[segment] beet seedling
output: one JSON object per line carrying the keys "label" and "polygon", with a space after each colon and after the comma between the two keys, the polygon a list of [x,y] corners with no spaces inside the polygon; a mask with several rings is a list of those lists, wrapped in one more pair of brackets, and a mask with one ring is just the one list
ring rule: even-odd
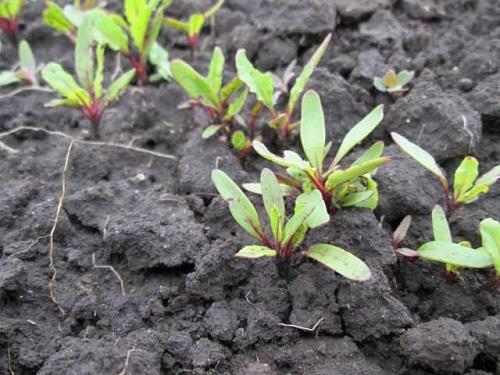
{"label": "beet seedling", "polygon": [[399,134],[393,132],[391,135],[396,144],[406,153],[422,166],[433,174],[438,177],[446,199],[447,210],[450,215],[456,209],[464,204],[468,204],[478,199],[480,195],[486,193],[489,189],[500,177],[500,165],[496,166],[489,171],[478,178],[478,172],[479,162],[473,157],[467,156],[457,168],[454,175],[453,193],[451,193],[447,179],[444,173],[438,165],[434,158],[429,153]]}
{"label": "beet seedling", "polygon": [[386,92],[391,94],[395,94],[403,92],[408,90],[405,86],[412,80],[414,76],[414,72],[410,71],[404,70],[396,74],[394,70],[390,69],[385,75],[384,77],[375,77],[373,81],[373,85],[381,92]]}
{"label": "beet seedling", "polygon": [[19,59],[19,63],[18,67],[10,71],[4,71],[0,72],[0,87],[18,83],[23,83],[34,86],[38,86],[38,81],[36,76],[37,72],[37,68],[35,59],[29,44],[24,40],[19,43],[18,49]]}
{"label": "beet seedling", "polygon": [[189,49],[194,50],[198,44],[199,36],[204,26],[206,21],[214,16],[224,3],[224,0],[220,0],[206,11],[203,13],[199,13],[193,14],[189,17],[188,21],[183,21],[170,17],[165,17],[163,23],[167,26],[182,32],[186,34],[187,40],[187,45]]}
{"label": "beet seedling", "polygon": [[[354,206],[374,209],[378,203],[378,194],[377,185],[371,176],[377,168],[389,161],[390,157],[381,157],[383,150],[383,142],[377,142],[372,146],[346,169],[342,169],[339,163],[355,146],[368,136],[383,119],[383,106],[379,105],[348,132],[344,138],[330,166],[324,172],[323,163],[331,145],[325,145],[325,129],[324,116],[319,95],[314,90],[309,90],[302,98],[302,116],[300,128],[300,139],[307,161],[303,160],[298,154],[292,151],[285,151],[283,157],[278,156],[269,151],[265,145],[257,140],[253,141],[254,150],[264,158],[287,169],[289,177],[278,175],[279,181],[290,189],[300,192],[307,192],[318,189],[330,213],[334,214],[338,206],[345,207]],[[259,193],[263,190],[258,184],[247,184],[243,186],[252,192]]]}
{"label": "beet seedling", "polygon": [[408,258],[413,258],[418,257],[418,253],[415,251],[405,247],[401,247],[401,244],[406,236],[408,231],[411,224],[412,218],[409,214],[403,218],[403,219],[397,228],[394,232],[391,241],[392,248],[394,253],[401,255]]}
{"label": "beet seedling", "polygon": [[[230,212],[237,223],[248,233],[259,240],[260,244],[245,246],[235,256],[241,258],[277,257],[281,259],[289,259],[294,255],[304,239],[306,233],[309,228],[315,228],[328,222],[329,217],[320,193],[316,190],[301,194],[295,201],[295,207],[293,216],[287,220],[283,195],[277,179],[273,172],[268,169],[264,169],[261,174],[262,195],[265,209],[268,215],[272,234],[271,238],[266,234],[261,225],[256,209],[239,187],[221,170],[212,170],[212,180],[220,194],[229,204]],[[315,244],[301,254],[319,262],[349,279],[361,281],[369,279],[371,275],[370,271],[366,264],[354,255],[341,248],[327,244]]]}
{"label": "beet seedling", "polygon": [[19,14],[24,6],[25,0],[0,0],[0,28],[6,35],[12,44],[15,45],[17,42],[17,34],[19,30]]}
{"label": "beet seedling", "polygon": [[496,264],[497,271],[497,275],[500,274],[500,258],[495,261],[495,257],[500,257],[500,224],[492,219],[483,220],[480,225],[481,233],[483,241],[483,247],[476,249],[471,248],[470,242],[464,241],[457,244],[453,243],[445,212],[440,206],[435,206],[432,213],[432,222],[434,241],[423,244],[418,250],[418,254],[420,258],[439,262],[445,264],[447,275],[452,275],[457,276],[460,272],[461,268],[486,268]]}
{"label": "beet seedling", "polygon": [[247,85],[251,93],[255,94],[257,102],[253,111],[255,115],[248,125],[252,139],[255,132],[256,121],[263,107],[267,109],[271,115],[271,120],[268,124],[271,128],[275,129],[280,139],[286,139],[290,133],[298,130],[299,126],[299,122],[293,122],[293,116],[296,105],[316,67],[324,54],[331,39],[331,33],[324,40],[315,52],[298,77],[290,91],[287,109],[283,114],[275,109],[275,101],[277,97],[274,93],[274,82],[271,73],[264,73],[255,68],[251,62],[247,58],[245,50],[239,50],[236,55],[236,65],[238,73],[238,77]]}
{"label": "beet seedling", "polygon": [[223,86],[223,72],[225,59],[221,49],[217,46],[213,52],[209,67],[207,77],[203,76],[192,68],[189,64],[181,60],[176,60],[172,61],[170,69],[175,80],[184,90],[191,99],[185,106],[202,108],[208,115],[210,119],[210,124],[202,133],[202,138],[208,138],[218,133],[224,141],[228,141],[231,136],[237,137],[233,145],[245,147],[249,143],[243,132],[238,132],[233,135],[235,118],[242,109],[246,101],[248,94],[248,90],[243,87],[243,82],[236,78],[230,80],[227,84]]}
{"label": "beet seedling", "polygon": [[47,107],[64,106],[78,108],[91,123],[93,136],[98,139],[98,129],[103,113],[109,105],[118,99],[133,78],[135,73],[133,69],[125,73],[109,85],[107,89],[103,90],[103,83],[104,55],[105,49],[103,44],[98,44],[95,50],[96,60],[94,62],[93,39],[93,29],[94,16],[85,18],[78,31],[75,49],[75,60],[76,80],[57,63],[49,63],[42,71],[42,78],[64,98],[53,100],[46,104]]}

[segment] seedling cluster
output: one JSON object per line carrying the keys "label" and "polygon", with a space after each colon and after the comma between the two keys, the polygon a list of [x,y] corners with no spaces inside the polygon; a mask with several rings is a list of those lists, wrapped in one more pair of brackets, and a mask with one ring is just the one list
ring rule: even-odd
{"label": "seedling cluster", "polygon": [[[60,64],[52,62],[41,69],[41,77],[61,97],[46,103],[48,107],[63,106],[79,109],[89,121],[95,138],[99,137],[99,125],[106,109],[118,99],[134,79],[140,85],[173,78],[191,99],[180,107],[199,108],[208,116],[208,123],[202,134],[203,139],[215,136],[228,143],[244,158],[254,151],[263,158],[285,169],[285,173],[264,168],[260,174],[260,182],[242,184],[247,191],[261,195],[269,221],[270,233],[266,232],[254,206],[242,190],[222,170],[212,170],[213,183],[226,202],[235,221],[260,243],[245,246],[235,255],[239,258],[275,257],[284,262],[300,255],[312,259],[350,279],[360,281],[367,280],[371,274],[367,265],[350,252],[331,244],[317,244],[302,248],[308,231],[327,225],[338,210],[350,207],[374,209],[378,206],[379,194],[375,177],[377,170],[391,160],[383,155],[384,145],[382,141],[375,142],[349,164],[344,161],[354,148],[368,138],[383,119],[383,105],[377,106],[347,132],[333,156],[328,156],[334,142],[326,142],[325,120],[319,93],[305,89],[332,37],[327,35],[293,82],[295,62],[291,63],[281,78],[260,70],[251,62],[244,49],[238,50],[234,59],[236,71],[229,80],[224,81],[226,59],[220,47],[214,48],[206,76],[181,59],[170,62],[168,52],[157,40],[163,25],[186,33],[188,49],[195,50],[206,21],[212,18],[225,2],[220,0],[204,12],[190,15],[187,21],[177,20],[165,14],[172,0],[124,0],[123,14],[112,13],[92,0],[78,1],[62,7],[52,0],[47,0],[43,18],[46,24],[69,37],[74,44],[74,75],[66,72]],[[480,225],[483,246],[475,249],[466,241],[454,243],[446,215],[451,215],[460,205],[472,203],[500,178],[500,165],[479,177],[477,160],[471,156],[466,156],[455,172],[452,191],[444,173],[430,154],[398,133],[392,133],[393,140],[409,155],[438,178],[445,194],[447,213],[438,205],[432,212],[433,240],[414,250],[401,246],[411,223],[411,217],[406,217],[394,233],[392,245],[395,254],[444,263],[448,275],[457,275],[464,268],[485,268],[493,266],[500,279],[500,223],[492,219],[484,219]],[[38,87],[38,68],[28,42],[22,41],[18,44],[19,62],[11,71],[0,72],[0,86],[23,83]],[[18,41],[19,17],[24,0],[0,0],[0,28],[15,45]],[[390,70],[383,78],[374,77],[374,85],[379,91],[394,94],[405,92],[414,72]],[[119,68],[110,78],[105,76],[105,53],[108,48],[129,63],[129,70],[123,73]],[[270,151],[272,140],[278,147],[295,135],[299,135],[304,157],[294,151],[285,150],[282,157]],[[276,130],[273,139],[263,139],[262,125]],[[286,212],[285,197],[294,203],[293,213]],[[281,108],[283,94],[288,96],[285,108]],[[297,108],[301,100],[300,116]]]}

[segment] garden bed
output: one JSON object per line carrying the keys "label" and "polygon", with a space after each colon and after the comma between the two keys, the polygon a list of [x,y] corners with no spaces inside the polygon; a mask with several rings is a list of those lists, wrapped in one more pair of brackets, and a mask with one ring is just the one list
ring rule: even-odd
{"label": "garden bed", "polygon": [[[495,0],[400,1],[290,0],[228,0],[215,19],[216,30],[206,30],[192,64],[204,73],[214,44],[222,47],[230,63],[237,49],[242,47],[259,68],[281,73],[294,58],[301,67],[327,33],[334,31],[332,41],[309,85],[321,95],[326,116],[327,136],[337,147],[347,131],[378,103],[385,103],[385,119],[370,140],[382,139],[392,160],[375,175],[380,189],[380,206],[373,212],[366,209],[345,209],[338,212],[327,226],[309,233],[306,243],[329,242],[350,250],[370,266],[373,278],[363,283],[350,281],[302,257],[288,263],[264,259],[252,261],[234,259],[235,252],[251,240],[231,218],[226,203],[217,195],[209,174],[217,165],[238,183],[256,181],[262,167],[272,165],[252,153],[245,161],[214,137],[203,141],[199,113],[176,109],[187,98],[176,83],[131,88],[103,117],[100,144],[88,142],[89,125],[78,113],[65,109],[48,109],[43,106],[55,94],[33,90],[0,100],[0,133],[20,127],[35,127],[50,131],[22,130],[1,138],[0,163],[0,374],[342,374],[500,374],[500,294],[490,282],[494,270],[462,272],[460,278],[447,282],[441,265],[395,258],[391,245],[392,232],[406,214],[414,217],[405,246],[415,248],[432,237],[430,214],[435,203],[443,203],[438,181],[392,144],[388,131],[396,131],[426,147],[450,176],[466,154],[477,156],[482,172],[500,163],[500,3]],[[71,69],[74,48],[64,36],[56,35],[41,22],[42,1],[27,2],[21,18],[27,27],[22,31],[40,62],[57,61]],[[450,220],[454,238],[480,246],[479,222],[488,217],[500,220],[500,183],[476,202],[459,209]],[[371,81],[392,67],[416,71],[410,92],[394,97],[376,91]],[[190,58],[181,35],[163,31],[160,39],[173,57]],[[210,5],[210,1],[176,1],[167,12],[180,17]],[[0,70],[9,68],[18,59],[15,49],[5,43],[0,54]],[[52,298],[48,291],[54,267],[57,271]],[[66,197],[56,215],[64,181]],[[56,224],[52,248],[48,235]]]}

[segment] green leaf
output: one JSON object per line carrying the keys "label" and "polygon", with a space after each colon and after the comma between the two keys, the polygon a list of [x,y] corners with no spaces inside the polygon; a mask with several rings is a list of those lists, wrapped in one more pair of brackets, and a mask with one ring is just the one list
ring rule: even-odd
{"label": "green leaf", "polygon": [[414,76],[414,72],[412,71],[403,70],[397,74],[397,78],[398,84],[401,88],[408,84],[413,78]]}
{"label": "green leaf", "polygon": [[496,183],[496,182],[500,177],[500,165],[497,165],[489,171],[481,176],[476,182],[475,184],[478,185],[484,185],[491,186]]}
{"label": "green leaf", "polygon": [[378,186],[376,182],[367,174],[360,178],[366,185],[365,189],[372,194],[365,200],[363,200],[355,204],[356,207],[367,208],[373,210],[377,207],[379,199]]}
{"label": "green leaf", "polygon": [[419,257],[430,260],[461,267],[472,268],[483,268],[490,267],[492,264],[491,256],[483,249],[472,249],[449,242],[433,241],[424,244],[418,249]]}
{"label": "green leaf", "polygon": [[310,163],[317,171],[318,175],[322,174],[325,146],[325,124],[323,110],[319,95],[314,90],[308,90],[305,94],[302,100],[302,107],[301,112],[302,114],[300,130],[300,136],[303,149]]}
{"label": "green leaf", "polygon": [[[244,189],[255,194],[259,194],[260,196],[262,193],[261,183],[244,183],[242,185]],[[286,195],[290,195],[296,191],[291,187],[285,184],[281,183],[280,182],[280,187],[284,196]]]}
{"label": "green leaf", "polygon": [[333,161],[332,166],[337,165],[343,157],[359,143],[365,139],[378,125],[382,120],[384,115],[383,112],[383,105],[379,105],[374,109],[351,129],[346,135],[343,140],[338,151],[337,152]]}
{"label": "green leaf", "polygon": [[88,93],[84,89],[80,87],[71,75],[64,71],[60,64],[50,63],[42,70],[42,77],[54,90],[67,99],[72,104],[80,103],[82,105],[90,105],[90,98]]}
{"label": "green leaf", "polygon": [[478,169],[479,163],[474,157],[466,156],[458,167],[455,172],[454,179],[454,200],[461,203],[465,193],[472,188],[473,185],[478,176]]}
{"label": "green leaf", "polygon": [[21,82],[21,81],[17,75],[16,72],[8,71],[2,71],[4,72],[0,72],[0,87],[2,86],[6,86],[14,83],[18,83]]}
{"label": "green leaf", "polygon": [[210,125],[204,129],[202,133],[202,137],[203,139],[207,139],[211,137],[217,133],[222,126],[220,125]]}
{"label": "green leaf", "polygon": [[373,80],[373,84],[375,88],[381,92],[386,92],[387,90],[387,89],[384,83],[382,78],[378,77],[375,77]]}
{"label": "green leaf", "polygon": [[245,88],[239,94],[229,105],[224,118],[225,120],[229,121],[242,110],[248,97],[248,90],[249,89]]}
{"label": "green leaf", "polygon": [[188,34],[190,29],[189,23],[178,20],[171,17],[165,17],[163,21],[163,23],[167,26],[177,30],[185,33]]}
{"label": "green leaf", "polygon": [[221,8],[224,3],[224,0],[219,0],[219,1],[207,10],[203,15],[204,18],[207,19],[215,15],[216,12]]}
{"label": "green leaf", "polygon": [[163,21],[164,7],[162,6],[156,10],[150,23],[146,33],[144,42],[143,47],[140,51],[143,56],[147,57],[153,45],[156,41],[161,30],[162,23]]}
{"label": "green leaf", "polygon": [[364,202],[373,196],[373,192],[371,191],[362,191],[360,192],[354,192],[349,194],[339,201],[338,204],[342,207],[349,207],[356,206],[363,202]]}
{"label": "green leaf", "polygon": [[286,246],[293,238],[300,229],[307,219],[312,213],[315,209],[315,207],[311,205],[304,206],[296,205],[294,214],[290,220],[286,224],[284,228],[284,233],[282,237],[281,244],[282,246]]}
{"label": "green leaf", "polygon": [[365,162],[361,164],[353,165],[345,170],[334,170],[328,177],[325,185],[328,190],[332,190],[338,186],[370,172],[391,160],[391,157],[380,157],[382,158],[373,159],[369,161]]}
{"label": "green leaf", "polygon": [[246,137],[245,133],[241,130],[236,130],[238,131],[234,132],[231,138],[231,144],[235,150],[240,151],[242,151],[251,145],[251,141]]}
{"label": "green leaf", "polygon": [[283,224],[285,220],[285,205],[281,189],[277,179],[273,172],[265,167],[261,173],[261,187],[264,206],[270,220],[273,237],[279,242],[283,231]]}
{"label": "green leaf", "polygon": [[89,92],[92,90],[94,79],[94,62],[92,46],[93,42],[93,17],[87,16],[84,20],[78,31],[75,49],[75,68],[78,79],[83,88]]}
{"label": "green leaf", "polygon": [[330,216],[327,211],[326,206],[320,191],[316,189],[309,192],[303,193],[299,195],[296,199],[296,205],[301,205],[306,208],[309,207],[313,207],[313,210],[306,220],[306,223],[309,228],[315,228],[325,224],[329,222]]}
{"label": "green leaf", "polygon": [[153,82],[158,81],[162,79],[169,82],[172,76],[170,68],[169,56],[168,51],[161,46],[156,42],[151,46],[148,57],[150,63],[155,66],[156,71],[154,75],[148,79]]}
{"label": "green leaf", "polygon": [[197,36],[201,31],[203,27],[205,20],[205,18],[200,14],[194,14],[189,17],[188,26],[189,24],[188,35],[191,37]]}
{"label": "green leaf", "polygon": [[343,249],[339,247],[327,244],[316,244],[309,248],[306,254],[309,257],[321,263],[347,278],[352,280],[361,281],[367,281],[371,276],[371,271],[365,263],[357,257]]}
{"label": "green leaf", "polygon": [[295,167],[302,170],[310,168],[309,163],[303,160],[299,155],[294,152],[290,151],[285,151],[283,157],[278,156],[268,150],[266,146],[261,142],[255,139],[252,144],[254,149],[261,157],[274,163],[284,167]]}
{"label": "green leaf", "polygon": [[403,219],[397,228],[394,232],[393,237],[394,241],[398,244],[404,240],[411,224],[412,218],[410,215],[406,215]]}
{"label": "green leaf", "polygon": [[74,26],[70,20],[66,16],[62,8],[53,1],[46,1],[46,7],[44,11],[42,16],[45,23],[56,30],[61,32],[70,33],[74,31]]}
{"label": "green leaf", "polygon": [[297,78],[290,92],[288,107],[288,114],[291,115],[292,114],[296,104],[299,99],[316,67],[320,61],[325,52],[328,45],[331,39],[332,34],[328,34],[316,51],[305,66],[300,74]]}
{"label": "green leaf", "polygon": [[391,135],[396,144],[406,153],[426,169],[432,173],[437,176],[441,183],[445,187],[449,187],[445,176],[438,165],[433,157],[429,153],[399,134],[392,132]]}
{"label": "green leaf", "polygon": [[220,170],[212,170],[212,180],[218,191],[225,201],[229,203],[229,208],[233,217],[238,224],[251,235],[262,240],[263,233],[256,209],[250,201],[233,180],[222,171]]}
{"label": "green leaf", "polygon": [[383,141],[377,141],[370,147],[359,157],[350,165],[352,166],[362,164],[371,160],[379,158],[382,154],[383,153],[384,145]]}
{"label": "green leaf", "polygon": [[34,56],[30,47],[28,43],[24,40],[22,40],[19,45],[19,55],[21,68],[27,71],[34,77],[37,68],[36,67],[36,62]]}
{"label": "green leaf", "polygon": [[213,90],[207,78],[203,77],[188,64],[181,60],[173,60],[170,68],[173,76],[176,81],[186,92],[192,99],[197,99],[202,98],[203,104],[213,108],[219,110],[221,106],[216,94]]}
{"label": "green leaf", "polygon": [[214,92],[217,93],[221,90],[222,84],[224,64],[225,64],[225,59],[222,51],[219,47],[215,47],[212,56],[209,67],[208,76],[208,81]]}
{"label": "green leaf", "polygon": [[126,33],[116,21],[113,17],[103,12],[94,12],[92,16],[94,20],[94,36],[98,43],[102,43],[108,45],[112,50],[121,52],[128,56],[129,52],[129,46],[128,37]]}
{"label": "green leaf", "polygon": [[238,77],[236,77],[231,80],[225,85],[222,88],[220,92],[220,99],[222,102],[226,102],[243,84],[243,80],[242,82]]}
{"label": "green leaf", "polygon": [[490,256],[493,262],[497,276],[500,276],[500,223],[490,218],[489,218],[482,221],[480,225],[480,229],[482,240],[482,244],[485,250]]}
{"label": "green leaf", "polygon": [[453,242],[451,232],[448,223],[446,215],[443,209],[439,205],[435,205],[432,211],[432,223],[434,240],[444,242]]}
{"label": "green leaf", "polygon": [[115,81],[110,85],[107,91],[107,103],[111,103],[117,100],[129,85],[130,81],[134,78],[135,74],[135,69],[132,69],[121,75],[116,81]]}
{"label": "green leaf", "polygon": [[249,87],[249,90],[257,96],[257,100],[263,103],[267,107],[271,109],[273,108],[273,81],[271,75],[268,73],[263,73],[256,69],[248,59],[245,50],[239,49],[236,55],[236,65],[238,73],[238,77]]}
{"label": "green leaf", "polygon": [[489,191],[489,187],[486,185],[475,185],[473,188],[466,192],[460,201],[466,204],[470,203],[474,201],[478,198],[478,196]]}
{"label": "green leaf", "polygon": [[100,98],[102,96],[103,88],[103,83],[104,75],[103,77],[104,61],[104,57],[105,47],[103,44],[99,44],[96,49],[96,58],[97,64],[95,76],[93,90],[94,88],[94,94],[96,98]]}
{"label": "green leaf", "polygon": [[146,0],[124,0],[124,10],[125,16],[130,26],[129,29],[130,34],[135,45],[139,51],[143,51],[149,20],[154,10],[147,4]]}
{"label": "green leaf", "polygon": [[237,253],[236,253],[235,257],[253,259],[267,256],[268,257],[273,257],[277,255],[276,251],[265,246],[255,245],[249,245],[251,246],[246,246],[243,248]]}

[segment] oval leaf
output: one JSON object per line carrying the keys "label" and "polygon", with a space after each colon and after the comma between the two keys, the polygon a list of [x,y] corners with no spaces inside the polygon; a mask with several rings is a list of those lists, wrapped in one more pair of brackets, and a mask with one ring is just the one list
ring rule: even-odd
{"label": "oval leaf", "polygon": [[273,89],[274,91],[272,76],[268,73],[263,73],[256,69],[248,59],[245,50],[238,50],[236,57],[236,66],[239,79],[243,81],[249,88],[249,90],[257,96],[257,100],[263,103],[266,107],[271,108],[273,107]]}
{"label": "oval leaf", "polygon": [[487,253],[489,254],[493,261],[497,276],[500,276],[500,224],[499,222],[489,218],[482,221],[480,225],[480,230],[482,238],[482,244]]}
{"label": "oval leaf", "polygon": [[325,156],[325,123],[322,105],[319,95],[314,90],[308,90],[305,94],[302,100],[300,135],[302,146],[309,161],[319,174],[322,173],[324,154]]}
{"label": "oval leaf", "polygon": [[473,249],[449,242],[433,241],[424,244],[418,249],[419,257],[422,258],[456,266],[470,268],[484,268],[489,267],[493,264],[491,256],[483,249]]}
{"label": "oval leaf", "polygon": [[242,258],[253,259],[267,256],[268,257],[273,257],[277,255],[276,251],[265,246],[255,245],[248,245],[250,246],[246,246],[239,251],[235,255],[235,257]]}
{"label": "oval leaf", "polygon": [[362,281],[368,280],[371,276],[370,270],[366,264],[357,257],[343,249],[329,244],[319,244],[311,246],[306,254],[307,256],[325,265],[338,273],[351,280]]}
{"label": "oval leaf", "polygon": [[450,229],[448,223],[445,212],[439,205],[435,205],[432,211],[432,223],[434,240],[436,241],[449,242],[453,242]]}

